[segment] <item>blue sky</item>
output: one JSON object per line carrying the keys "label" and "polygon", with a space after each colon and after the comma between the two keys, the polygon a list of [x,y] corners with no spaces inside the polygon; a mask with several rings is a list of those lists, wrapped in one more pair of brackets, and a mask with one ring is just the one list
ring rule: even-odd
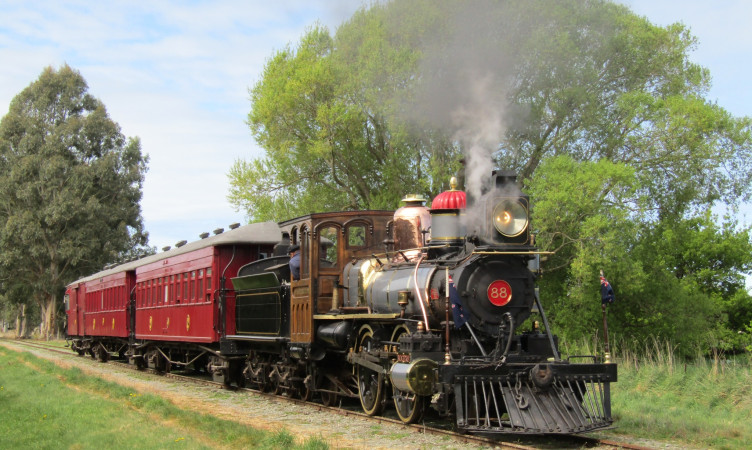
{"label": "blue sky", "polygon": [[[246,220],[244,213],[235,211],[225,198],[228,191],[227,171],[234,160],[261,155],[245,122],[250,106],[248,90],[259,78],[266,60],[276,51],[297,42],[307,27],[317,21],[333,30],[360,6],[360,1],[307,0],[186,2],[170,1],[139,2],[129,1],[31,1],[1,0],[0,13],[0,115],[6,115],[11,99],[37,78],[45,66],[58,67],[65,63],[80,71],[88,83],[90,92],[104,102],[112,119],[119,123],[125,136],[138,136],[150,160],[141,208],[151,244],[160,248],[183,240],[197,240],[200,233]],[[734,114],[752,116],[752,90],[749,86],[752,56],[752,1],[708,0],[624,0],[626,5],[658,25],[684,22],[700,40],[692,59],[710,69],[715,84],[707,96]]]}

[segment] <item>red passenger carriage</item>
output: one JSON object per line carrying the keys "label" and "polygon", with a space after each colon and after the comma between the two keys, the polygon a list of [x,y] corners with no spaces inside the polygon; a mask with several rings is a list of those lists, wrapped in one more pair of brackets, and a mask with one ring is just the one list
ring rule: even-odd
{"label": "red passenger carriage", "polygon": [[235,334],[234,312],[235,302],[229,278],[234,277],[240,267],[255,260],[271,256],[274,245],[281,241],[281,232],[275,222],[248,225],[112,268],[72,283],[66,291],[66,308],[68,316],[68,334],[74,349],[82,354],[87,352],[105,361],[112,352],[128,358],[133,364],[167,370],[172,366],[187,366],[202,367],[208,363],[210,371],[219,377],[227,377],[230,364],[219,350],[220,337],[226,333]]}
{"label": "red passenger carriage", "polygon": [[68,321],[67,332],[69,337],[73,337],[72,347],[80,354],[89,353],[104,361],[108,359],[110,353],[118,353],[122,358],[127,350],[132,328],[131,312],[129,308],[129,296],[135,284],[134,262],[131,262],[115,268],[103,271],[75,282],[68,286],[65,298]]}

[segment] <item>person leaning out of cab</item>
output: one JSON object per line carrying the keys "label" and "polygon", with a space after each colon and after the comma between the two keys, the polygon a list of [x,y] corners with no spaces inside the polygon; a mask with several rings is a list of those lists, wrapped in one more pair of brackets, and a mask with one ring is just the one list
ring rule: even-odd
{"label": "person leaning out of cab", "polygon": [[292,282],[300,279],[300,269],[301,265],[300,256],[300,249],[299,245],[293,245],[289,248],[288,253],[290,257],[289,264]]}

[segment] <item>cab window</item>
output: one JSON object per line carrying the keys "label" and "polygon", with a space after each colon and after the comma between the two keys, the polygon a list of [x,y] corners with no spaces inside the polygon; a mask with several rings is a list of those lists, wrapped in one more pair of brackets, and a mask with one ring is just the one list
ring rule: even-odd
{"label": "cab window", "polygon": [[319,251],[320,267],[324,268],[327,267],[333,267],[337,266],[338,260],[338,228],[333,226],[329,226],[321,229],[319,236],[319,244],[320,246]]}

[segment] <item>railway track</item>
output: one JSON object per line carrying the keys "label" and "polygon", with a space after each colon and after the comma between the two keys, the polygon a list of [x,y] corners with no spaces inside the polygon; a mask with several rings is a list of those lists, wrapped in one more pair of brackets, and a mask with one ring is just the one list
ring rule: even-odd
{"label": "railway track", "polygon": [[[644,450],[648,447],[579,435],[559,436],[509,436],[514,442],[471,435],[460,434],[448,429],[432,426],[428,424],[405,424],[398,419],[385,416],[369,416],[359,411],[359,406],[354,401],[352,405],[343,403],[338,406],[327,406],[317,403],[259,391],[247,388],[229,388],[232,390],[263,397],[279,402],[290,403],[337,415],[357,417],[378,424],[392,424],[414,432],[442,436],[460,443],[496,448],[519,449],[564,448],[606,448]],[[118,367],[126,371],[136,371],[150,374],[156,377],[170,378],[178,381],[214,387],[220,389],[227,389],[224,385],[206,378],[178,373],[164,373],[151,369],[138,369],[134,366],[121,361],[111,360],[107,364]],[[42,350],[88,361],[93,365],[102,363],[94,359],[79,356],[68,349],[42,342],[2,339],[4,341],[22,347]]]}

